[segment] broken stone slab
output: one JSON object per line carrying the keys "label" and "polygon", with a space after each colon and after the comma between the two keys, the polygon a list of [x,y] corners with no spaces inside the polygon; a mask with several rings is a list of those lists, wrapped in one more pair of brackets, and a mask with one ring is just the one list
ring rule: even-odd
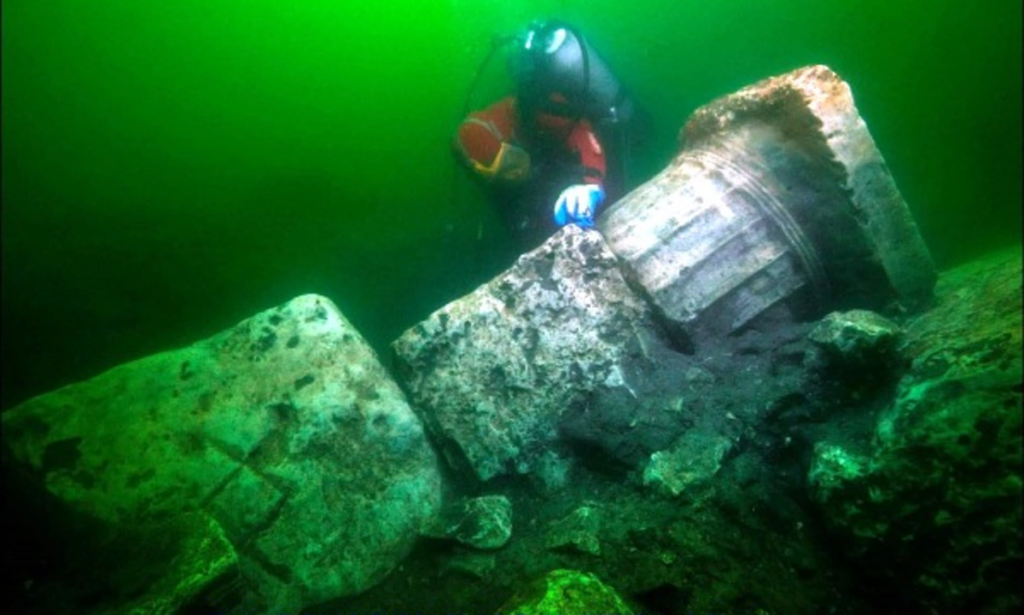
{"label": "broken stone slab", "polygon": [[[131,576],[138,575],[138,565],[162,568],[159,575],[149,583],[139,586],[143,594],[116,606],[100,611],[104,615],[132,615],[140,613],[173,613],[206,611],[211,612],[226,611],[236,606],[241,592],[237,582],[238,576],[237,554],[218,523],[203,512],[192,512],[181,516],[172,523],[180,527],[188,527],[191,531],[184,532],[166,561],[157,559],[153,551],[146,549],[146,562],[134,561],[131,567],[122,565],[118,570]],[[99,574],[108,582],[117,586],[115,591],[125,592],[135,588],[115,572],[105,566]],[[139,545],[133,545],[127,550],[138,552]],[[100,564],[94,560],[92,565]]]}
{"label": "broken stone slab", "polygon": [[642,474],[643,484],[667,496],[678,496],[685,493],[693,498],[695,489],[708,485],[720,468],[723,459],[732,448],[732,442],[727,436],[696,433],[687,433],[682,436],[667,450],[654,453],[650,458]]}
{"label": "broken stone slab", "polygon": [[808,334],[808,339],[829,358],[828,360],[844,368],[856,368],[879,363],[892,363],[893,357],[898,354],[903,335],[902,329],[894,322],[876,313],[866,310],[853,310],[844,312],[832,312],[820,321]]}
{"label": "broken stone slab", "polygon": [[427,537],[450,539],[471,547],[487,550],[500,548],[508,542],[512,532],[512,503],[503,495],[490,495],[461,500],[445,507],[438,516],[435,524],[424,532]]}
{"label": "broken stone slab", "polygon": [[912,364],[899,383],[894,401],[879,416],[869,445],[839,440],[817,443],[809,475],[812,494],[830,528],[849,545],[846,555],[862,570],[870,572],[882,591],[897,591],[906,602],[931,612],[1017,613],[1024,604],[1017,573],[1024,562],[1021,495],[1022,485],[1022,335],[1021,254],[1019,248],[975,261],[942,275],[936,289],[936,306],[906,325],[907,351]]}
{"label": "broken stone slab", "polygon": [[770,78],[705,105],[693,113],[683,129],[684,148],[665,170],[611,206],[597,224],[612,250],[627,263],[636,279],[666,316],[690,331],[707,330],[716,334],[732,332],[776,304],[791,304],[796,314],[812,316],[840,309],[917,309],[928,303],[935,280],[934,266],[908,209],[855,106],[849,86],[827,67],[818,65]]}
{"label": "broken stone slab", "polygon": [[545,546],[549,549],[572,550],[596,556],[601,554],[600,538],[601,524],[601,514],[599,509],[590,505],[581,505],[567,516],[553,523],[545,540]]}
{"label": "broken stone slab", "polygon": [[524,474],[549,461],[549,447],[558,440],[557,426],[562,415],[597,386],[626,387],[620,374],[632,370],[626,364],[644,361],[645,348],[653,337],[654,325],[648,305],[633,293],[624,280],[615,255],[610,252],[599,233],[568,225],[535,250],[520,257],[513,267],[470,294],[443,307],[393,342],[397,369],[415,407],[453,465],[484,481],[503,474]]}
{"label": "broken stone slab", "polygon": [[817,399],[820,406],[838,409],[865,403],[871,398],[886,404],[906,366],[903,353],[904,333],[898,324],[874,312],[867,310],[850,310],[841,312],[832,312],[819,321],[807,335],[809,343],[803,362],[806,372],[804,390]]}
{"label": "broken stone slab", "polygon": [[156,354],[115,368],[92,379],[40,396],[2,414],[4,443],[8,460],[74,513],[105,527],[140,527],[153,520],[200,509],[216,519],[235,548],[246,585],[258,589],[245,606],[257,610],[289,611],[365,590],[384,576],[407,554],[420,531],[432,520],[440,508],[438,460],[405,397],[366,343],[327,298],[307,294],[245,320],[229,330],[182,349]]}
{"label": "broken stone slab", "polygon": [[[47,543],[21,546],[28,562],[37,559],[45,562],[45,567],[21,566],[10,571],[34,571],[16,591],[12,583],[5,594],[5,613],[70,613],[87,612],[99,615],[133,615],[143,613],[224,612],[238,605],[242,594],[239,582],[237,554],[220,525],[206,513],[199,511],[149,521],[142,525],[110,526],[71,518],[60,511],[62,504],[44,496],[34,503],[22,485],[4,484],[20,512],[38,520],[37,527],[47,531]],[[57,524],[52,527],[42,520],[85,521],[76,525]],[[19,481],[15,475],[5,474],[5,480]],[[9,535],[19,541],[20,535],[14,533]],[[7,561],[12,565],[19,560],[12,558]]]}

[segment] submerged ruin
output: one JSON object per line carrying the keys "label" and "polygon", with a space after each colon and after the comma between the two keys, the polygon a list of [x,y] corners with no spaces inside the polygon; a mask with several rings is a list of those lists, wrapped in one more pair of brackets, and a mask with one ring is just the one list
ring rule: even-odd
{"label": "submerged ruin", "polygon": [[939,274],[843,80],[825,66],[811,66],[755,84],[696,110],[681,132],[681,151],[665,170],[609,208],[593,231],[567,226],[494,279],[426,317],[393,342],[391,357],[377,357],[329,298],[309,294],[255,315],[209,339],[132,362],[26,402],[3,413],[4,467],[9,490],[43,531],[61,566],[38,572],[16,600],[33,612],[171,613],[338,612],[561,612],[730,613],[1017,612],[1024,602],[1016,579],[1021,563],[1021,254],[1017,248]]}

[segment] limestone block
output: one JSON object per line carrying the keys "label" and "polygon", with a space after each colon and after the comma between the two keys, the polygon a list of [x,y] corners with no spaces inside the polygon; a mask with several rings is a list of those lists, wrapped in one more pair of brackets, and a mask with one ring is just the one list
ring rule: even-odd
{"label": "limestone block", "polygon": [[231,329],[190,346],[124,364],[90,379],[35,398],[3,414],[4,442],[12,462],[75,512],[111,527],[145,524],[146,520],[201,509],[216,519],[238,552],[240,569],[260,592],[253,607],[286,611],[365,590],[385,575],[406,555],[421,528],[432,520],[440,505],[437,459],[404,396],[359,335],[327,298],[308,294],[247,319]]}

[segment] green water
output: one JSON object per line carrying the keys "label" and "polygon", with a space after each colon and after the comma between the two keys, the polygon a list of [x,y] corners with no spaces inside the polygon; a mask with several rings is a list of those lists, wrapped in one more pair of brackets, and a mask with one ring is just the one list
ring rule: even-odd
{"label": "green water", "polygon": [[[195,341],[304,292],[330,296],[379,351],[410,325],[504,269],[512,258],[507,238],[489,204],[455,164],[448,143],[466,101],[470,82],[494,35],[513,32],[534,17],[562,17],[576,23],[654,118],[656,135],[632,168],[649,176],[672,156],[677,131],[693,108],[754,81],[807,64],[827,63],[851,84],[855,99],[941,268],[1021,240],[1021,1],[745,0],[572,1],[304,2],[5,0],[3,5],[3,407],[128,360]],[[472,97],[479,106],[502,94],[508,84],[497,61]]]}

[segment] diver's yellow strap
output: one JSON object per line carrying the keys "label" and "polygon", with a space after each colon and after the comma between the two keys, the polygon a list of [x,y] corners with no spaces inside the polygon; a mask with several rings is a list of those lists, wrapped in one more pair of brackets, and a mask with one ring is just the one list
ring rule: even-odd
{"label": "diver's yellow strap", "polygon": [[498,142],[502,143],[498,153],[490,165],[485,165],[480,162],[470,155],[460,141],[459,145],[465,158],[471,165],[474,170],[479,173],[488,177],[493,177],[496,173],[500,165],[502,154],[505,150],[505,138],[491,122],[486,121],[473,117],[465,119],[464,123],[472,124],[481,127],[495,137]]}
{"label": "diver's yellow strap", "polygon": [[508,181],[519,181],[525,178],[529,173],[530,163],[529,155],[521,148],[506,141],[504,136],[492,123],[475,118],[467,118],[466,122],[480,126],[492,134],[501,144],[497,153],[489,165],[485,165],[470,155],[460,141],[459,145],[465,158],[474,171],[488,179],[498,178]]}
{"label": "diver's yellow strap", "polygon": [[474,170],[479,173],[489,178],[494,177],[498,172],[502,165],[505,156],[510,147],[508,143],[502,143],[499,151],[490,165],[485,165],[471,158],[469,160]]}

